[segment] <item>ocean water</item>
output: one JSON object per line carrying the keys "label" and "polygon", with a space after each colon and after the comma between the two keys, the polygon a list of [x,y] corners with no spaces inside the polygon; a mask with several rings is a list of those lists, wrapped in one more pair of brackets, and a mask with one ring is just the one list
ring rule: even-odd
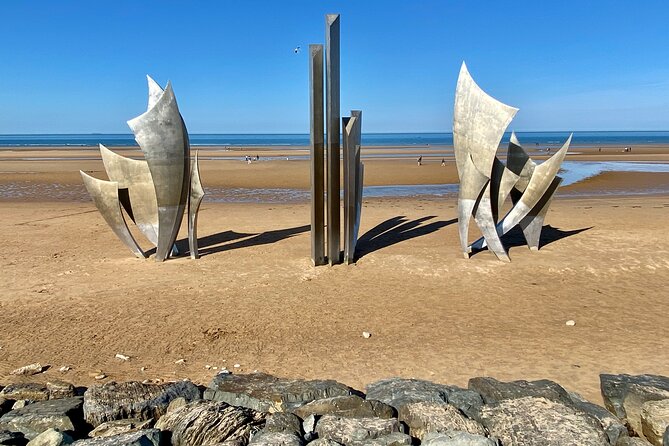
{"label": "ocean water", "polygon": [[[17,134],[15,135],[0,135],[0,147],[33,147],[38,146],[61,147],[77,147],[96,146],[100,143],[109,147],[130,146],[137,146],[132,134],[39,134],[25,135]],[[190,134],[191,146],[220,146],[241,147],[264,146],[274,147],[297,146],[309,146],[309,134]],[[575,132],[572,142],[572,147],[585,146],[631,146],[645,144],[669,144],[669,131],[622,131],[620,132]],[[452,133],[367,133],[362,135],[362,144],[366,146],[382,146],[386,147],[411,146],[422,148],[429,146],[452,146],[453,140]],[[560,147],[568,136],[570,132],[517,132],[518,138],[527,149],[539,147]],[[510,133],[506,132],[502,141],[503,145],[507,145]]]}

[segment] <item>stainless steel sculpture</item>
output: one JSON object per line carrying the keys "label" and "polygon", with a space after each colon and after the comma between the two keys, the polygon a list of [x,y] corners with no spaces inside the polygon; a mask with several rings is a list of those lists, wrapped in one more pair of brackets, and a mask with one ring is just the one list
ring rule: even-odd
{"label": "stainless steel sculpture", "polygon": [[121,205],[148,241],[156,247],[156,261],[162,261],[176,252],[175,242],[185,210],[188,205],[188,228],[191,257],[198,258],[196,231],[198,209],[204,193],[200,181],[197,156],[191,166],[188,134],[170,84],[163,90],[154,80],[147,76],[149,89],[148,107],[146,112],[128,122],[144,155],[145,160],[136,160],[121,156],[100,145],[101,156],[110,181],[97,180],[81,171],[82,178],[98,209],[120,239],[138,256],[147,257],[130,233],[121,212]]}
{"label": "stainless steel sculpture", "polygon": [[[514,227],[520,225],[529,247],[534,250],[538,249],[541,230],[550,202],[561,181],[557,174],[571,142],[571,135],[561,149],[544,163],[537,165],[522,148],[515,135],[511,134],[506,165],[495,156],[503,135],[518,110],[502,103],[487,95],[474,81],[463,62],[456,87],[453,132],[455,157],[460,183],[458,203],[458,220],[461,245],[464,256],[468,258],[472,250],[487,247],[502,261],[510,260],[501,240],[502,236]],[[469,221],[473,216],[483,236],[469,246],[468,241]],[[499,213],[503,204],[510,194],[514,206],[498,224]]]}
{"label": "stainless steel sculpture", "polygon": [[[326,19],[326,43],[325,70],[323,66],[323,45],[310,45],[310,89],[311,155],[311,258],[314,265],[333,264],[341,263],[340,239],[341,235],[340,161],[341,161],[339,121],[340,117],[339,14],[327,14]],[[360,147],[362,111],[351,111],[352,116],[343,118],[344,138],[344,162],[343,166],[344,186],[344,260],[348,265],[354,261],[360,221],[363,184],[363,166],[360,160]],[[323,170],[324,126],[327,126],[327,175],[325,192],[323,187],[324,179]],[[325,250],[324,209],[324,191],[327,198],[327,250]],[[326,89],[325,106],[323,104],[323,90],[324,72]]]}

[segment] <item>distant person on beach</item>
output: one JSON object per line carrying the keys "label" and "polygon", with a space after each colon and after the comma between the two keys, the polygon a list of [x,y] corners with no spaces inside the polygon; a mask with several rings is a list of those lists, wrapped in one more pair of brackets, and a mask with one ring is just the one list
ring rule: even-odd
{"label": "distant person on beach", "polygon": [[601,152],[602,150],[600,146],[598,151]]}
{"label": "distant person on beach", "polygon": [[260,157],[259,159],[259,155],[256,155],[255,159],[256,157],[256,159],[254,160],[259,161]]}
{"label": "distant person on beach", "polygon": [[417,160],[417,165],[420,166],[422,165],[422,154]]}
{"label": "distant person on beach", "polygon": [[445,166],[445,160],[443,157],[441,161],[441,166]]}

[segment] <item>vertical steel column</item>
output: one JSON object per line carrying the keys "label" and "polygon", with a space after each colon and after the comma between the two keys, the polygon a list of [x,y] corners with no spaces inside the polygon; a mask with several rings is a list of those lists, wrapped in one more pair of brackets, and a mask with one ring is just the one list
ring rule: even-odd
{"label": "vertical steel column", "polygon": [[354,203],[355,214],[353,224],[353,233],[351,237],[352,242],[351,247],[351,259],[354,260],[358,237],[361,217],[362,201],[362,196],[364,180],[364,166],[361,161],[361,146],[362,124],[362,110],[353,110],[351,113],[352,117],[356,118],[356,130],[354,142],[354,147],[351,155],[354,159],[352,162],[355,170],[354,175],[355,178],[353,182],[354,194]]}
{"label": "vertical steel column", "polygon": [[360,161],[359,155],[361,132],[361,111],[351,111],[351,118],[343,118],[344,164],[344,262],[349,265],[354,261],[357,238],[356,222],[359,221],[358,190],[360,170],[359,171]]}
{"label": "vertical steel column", "polygon": [[310,112],[311,167],[310,171],[311,187],[311,259],[315,267],[326,263],[325,250],[324,193],[324,144],[323,63],[323,44],[311,44],[309,48]]}
{"label": "vertical steel column", "polygon": [[326,105],[327,139],[327,214],[328,236],[328,261],[330,265],[340,263],[341,259],[340,248],[340,233],[341,229],[340,216],[340,89],[340,27],[339,14],[327,14],[326,19]]}

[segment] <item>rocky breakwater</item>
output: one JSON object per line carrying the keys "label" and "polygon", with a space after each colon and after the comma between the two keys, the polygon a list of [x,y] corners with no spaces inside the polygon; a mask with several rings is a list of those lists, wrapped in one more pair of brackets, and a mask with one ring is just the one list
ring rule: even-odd
{"label": "rocky breakwater", "polygon": [[364,393],[334,381],[284,379],[261,373],[236,375],[221,373],[204,389],[186,380],[158,385],[129,382],[98,385],[85,389],[61,382],[44,385],[35,383],[7,385],[0,392],[0,445],[54,446],[72,444],[82,446],[200,446],[284,445],[357,446],[429,445],[434,446],[555,446],[560,445],[599,446],[669,446],[669,378],[660,376],[601,375],[601,389],[606,408],[587,401],[556,383],[548,380],[502,382],[489,377],[471,378],[467,389],[420,380],[393,378],[371,383]]}

